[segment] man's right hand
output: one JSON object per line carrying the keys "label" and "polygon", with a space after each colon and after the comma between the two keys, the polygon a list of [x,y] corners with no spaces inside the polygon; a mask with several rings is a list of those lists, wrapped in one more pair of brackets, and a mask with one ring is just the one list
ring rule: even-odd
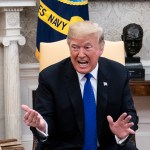
{"label": "man's right hand", "polygon": [[36,111],[30,108],[26,105],[22,105],[21,107],[25,112],[24,117],[24,121],[27,126],[29,126],[37,128],[41,131],[45,132],[46,128],[46,123],[42,116]]}

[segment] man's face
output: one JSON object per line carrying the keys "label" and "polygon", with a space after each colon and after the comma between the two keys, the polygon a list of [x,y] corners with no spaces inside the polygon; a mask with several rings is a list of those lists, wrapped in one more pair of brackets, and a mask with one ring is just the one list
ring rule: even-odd
{"label": "man's face", "polygon": [[138,53],[142,47],[142,36],[138,28],[134,28],[130,27],[130,28],[126,30],[126,31],[123,35],[124,39],[123,39],[125,47],[126,52],[129,57],[134,55]]}
{"label": "man's face", "polygon": [[90,72],[96,67],[98,60],[101,55],[103,51],[104,46],[104,42],[102,41],[99,43],[98,35],[92,34],[92,35],[84,37],[70,39],[69,41],[69,45],[71,58],[72,63],[76,71],[80,73],[85,74]]}

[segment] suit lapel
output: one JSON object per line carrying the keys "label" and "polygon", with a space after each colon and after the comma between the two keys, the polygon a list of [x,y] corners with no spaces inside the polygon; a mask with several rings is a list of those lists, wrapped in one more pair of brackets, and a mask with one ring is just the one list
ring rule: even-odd
{"label": "suit lapel", "polygon": [[68,93],[69,93],[70,98],[72,105],[75,115],[76,121],[82,135],[84,134],[84,118],[83,103],[80,87],[77,74],[73,67],[71,63],[70,64],[68,68],[67,68],[65,81]]}
{"label": "suit lapel", "polygon": [[108,101],[108,93],[109,81],[107,73],[105,70],[106,65],[104,68],[104,65],[100,57],[99,63],[98,76],[97,91],[97,122],[98,132],[98,136],[101,133],[103,124],[103,120],[107,119],[103,117],[107,117],[105,115],[107,103]]}

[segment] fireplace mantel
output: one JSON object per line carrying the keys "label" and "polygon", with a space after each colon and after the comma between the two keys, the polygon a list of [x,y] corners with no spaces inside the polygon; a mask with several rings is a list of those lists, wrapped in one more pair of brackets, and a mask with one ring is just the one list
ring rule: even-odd
{"label": "fireplace mantel", "polygon": [[1,0],[0,3],[0,7],[25,7],[32,6],[36,6],[36,0],[6,0],[8,1],[4,0]]}

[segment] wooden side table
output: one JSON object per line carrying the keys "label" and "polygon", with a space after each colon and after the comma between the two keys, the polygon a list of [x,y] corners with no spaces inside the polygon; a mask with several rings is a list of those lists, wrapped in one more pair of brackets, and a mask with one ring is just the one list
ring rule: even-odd
{"label": "wooden side table", "polygon": [[[131,89],[132,95],[133,96],[150,96],[150,80],[130,80],[129,84]],[[134,144],[136,144],[135,135],[134,135],[131,140]]]}
{"label": "wooden side table", "polygon": [[6,139],[4,140],[0,140],[0,150],[25,150],[23,146],[21,144],[17,139]]}
{"label": "wooden side table", "polygon": [[131,80],[129,84],[130,84],[131,91],[133,96],[150,96],[150,80]]}

